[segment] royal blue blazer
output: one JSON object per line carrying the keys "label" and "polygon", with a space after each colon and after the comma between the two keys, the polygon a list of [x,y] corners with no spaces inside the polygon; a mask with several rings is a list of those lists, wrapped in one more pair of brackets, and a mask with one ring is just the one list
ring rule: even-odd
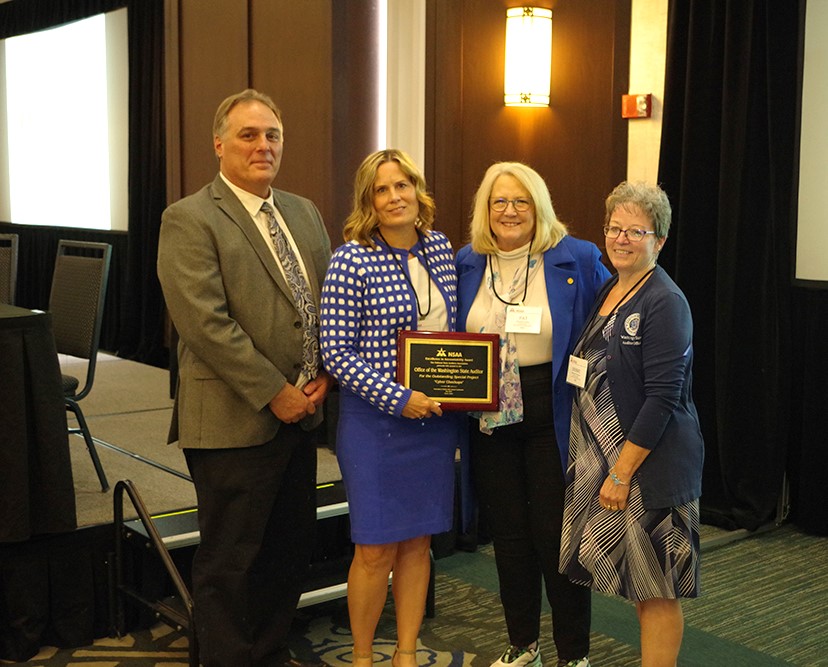
{"label": "royal blue blazer", "polygon": [[[544,274],[552,323],[553,402],[552,406],[556,437],[563,470],[567,467],[570,422],[573,394],[573,389],[566,381],[568,360],[600,288],[611,275],[600,260],[601,252],[593,243],[566,236],[557,245],[544,253]],[[465,331],[468,314],[485,274],[487,256],[475,253],[468,244],[457,253],[456,262],[458,277],[458,306],[457,331]]]}

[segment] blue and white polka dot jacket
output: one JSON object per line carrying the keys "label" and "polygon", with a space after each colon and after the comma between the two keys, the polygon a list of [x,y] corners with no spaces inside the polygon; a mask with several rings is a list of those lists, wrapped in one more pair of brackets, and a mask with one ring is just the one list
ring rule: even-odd
{"label": "blue and white polka dot jacket", "polygon": [[[354,241],[341,245],[333,254],[322,289],[320,317],[320,344],[324,368],[346,389],[358,395],[378,409],[390,415],[400,416],[412,392],[395,381],[398,331],[417,328],[417,306],[413,292],[401,270],[408,271],[407,251],[392,248],[377,239],[378,248],[365,247]],[[450,330],[455,330],[457,309],[456,280],[452,247],[443,232],[432,231],[410,250],[424,265],[423,248],[424,243],[432,280],[445,300]]]}

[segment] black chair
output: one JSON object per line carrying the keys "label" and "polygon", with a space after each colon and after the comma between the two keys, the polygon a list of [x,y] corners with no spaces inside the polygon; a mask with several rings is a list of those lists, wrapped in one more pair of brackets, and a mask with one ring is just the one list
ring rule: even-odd
{"label": "black chair", "polygon": [[81,434],[85,441],[103,491],[107,491],[109,486],[91,435],[79,403],[91,391],[94,378],[105,296],[111,256],[110,244],[61,240],[58,246],[49,304],[57,353],[88,360],[84,385],[79,390],[80,382],[75,376],[62,375],[66,409],[74,414],[78,423],[78,428],[69,428],[69,434]]}
{"label": "black chair", "polygon": [[15,301],[17,274],[18,256],[18,235],[14,234],[0,234],[0,303],[4,303],[14,305]]}

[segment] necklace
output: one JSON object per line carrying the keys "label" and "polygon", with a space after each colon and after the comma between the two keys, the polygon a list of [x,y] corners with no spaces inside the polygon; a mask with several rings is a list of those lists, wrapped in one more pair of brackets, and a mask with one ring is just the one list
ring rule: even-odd
{"label": "necklace", "polygon": [[379,229],[376,232],[388,248],[393,259],[413,293],[419,318],[423,319],[429,314],[432,306],[431,285],[431,278],[429,261],[426,249],[426,245],[420,231],[416,230],[417,235],[422,245],[422,253],[426,270],[428,283],[428,306],[425,312],[422,312],[420,308],[420,301],[416,289],[404,268],[391,247]]}
{"label": "necklace", "polygon": [[[513,303],[502,298],[498,293],[495,287],[494,280],[492,277],[491,289],[497,299],[506,305],[522,305],[525,301],[528,291],[528,282],[531,254],[531,245],[534,239],[534,237],[530,240],[527,252],[527,259],[524,286],[524,291],[522,299],[517,303]],[[492,262],[492,255],[490,254],[487,256],[489,272],[493,277]]]}

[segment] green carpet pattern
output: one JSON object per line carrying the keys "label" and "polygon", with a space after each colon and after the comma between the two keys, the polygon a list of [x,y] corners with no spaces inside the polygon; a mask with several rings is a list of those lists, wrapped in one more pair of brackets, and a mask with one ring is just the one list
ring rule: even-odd
{"label": "green carpet pattern", "polygon": [[[679,665],[683,667],[773,667],[792,665],[807,667],[828,666],[828,538],[808,536],[789,525],[708,550],[702,549],[702,598],[683,601],[686,629]],[[486,546],[473,553],[459,552],[437,561],[436,617],[424,621],[418,653],[419,664],[430,667],[487,667],[503,648],[506,640],[491,546]],[[46,648],[29,664],[38,667],[122,666],[127,667],[181,667],[187,664],[186,639],[161,625],[116,640],[103,638],[90,647],[59,650]],[[638,664],[638,626],[633,604],[596,593],[593,598],[593,612],[591,661],[595,667],[626,667]],[[295,625],[294,647],[302,654],[315,654],[335,667],[350,666],[350,636],[344,599],[300,610]],[[375,663],[389,665],[395,643],[393,602],[389,601],[381,619],[375,645]],[[542,650],[547,666],[556,664],[551,637],[551,621],[547,612],[542,623]]]}

